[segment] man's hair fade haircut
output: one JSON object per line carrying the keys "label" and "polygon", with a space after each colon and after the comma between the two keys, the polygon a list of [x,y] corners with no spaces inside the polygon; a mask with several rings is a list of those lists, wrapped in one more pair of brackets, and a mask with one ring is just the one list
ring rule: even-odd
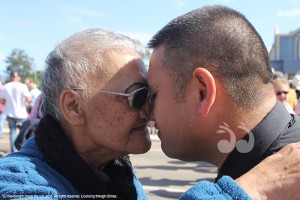
{"label": "man's hair fade haircut", "polygon": [[185,88],[192,76],[193,71],[198,67],[203,67],[210,71],[214,76],[218,78],[228,94],[238,106],[245,108],[253,108],[259,103],[262,92],[261,85],[270,83],[272,79],[272,72],[267,50],[259,34],[247,19],[240,13],[227,7],[218,5],[203,7],[192,11],[174,19],[153,36],[148,45],[151,49],[160,46],[164,46],[164,54],[161,65],[167,70],[170,70],[174,78],[174,96],[178,101],[182,100]]}

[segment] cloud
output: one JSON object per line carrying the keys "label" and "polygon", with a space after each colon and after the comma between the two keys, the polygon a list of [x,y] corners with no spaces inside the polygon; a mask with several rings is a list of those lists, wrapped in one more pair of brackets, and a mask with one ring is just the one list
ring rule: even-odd
{"label": "cloud", "polygon": [[300,15],[300,9],[292,9],[294,10],[279,11],[277,12],[277,16],[281,18],[288,17],[294,17]]}
{"label": "cloud", "polygon": [[60,6],[59,9],[60,12],[64,13],[80,15],[84,16],[93,17],[100,17],[105,16],[105,14],[100,12],[90,10],[79,7],[73,6]]}

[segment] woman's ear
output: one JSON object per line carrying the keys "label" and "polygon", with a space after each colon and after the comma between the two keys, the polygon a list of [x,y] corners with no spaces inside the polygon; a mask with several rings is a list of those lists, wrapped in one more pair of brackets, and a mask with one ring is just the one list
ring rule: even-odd
{"label": "woman's ear", "polygon": [[199,100],[198,113],[202,115],[206,115],[208,114],[210,109],[214,103],[215,101],[216,93],[216,89],[215,80],[210,72],[206,69],[199,67],[194,70],[193,75],[193,79],[196,81],[198,89]]}
{"label": "woman's ear", "polygon": [[62,113],[66,121],[73,125],[81,125],[85,123],[84,112],[84,111],[81,104],[83,103],[82,98],[80,95],[71,89],[67,89],[63,91],[60,96],[60,104]]}

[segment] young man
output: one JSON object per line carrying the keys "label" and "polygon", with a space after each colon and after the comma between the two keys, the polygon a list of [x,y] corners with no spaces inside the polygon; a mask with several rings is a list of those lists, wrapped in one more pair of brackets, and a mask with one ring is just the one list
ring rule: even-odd
{"label": "young man", "polygon": [[300,125],[299,118],[289,114],[281,103],[277,102],[272,83],[272,73],[267,50],[260,36],[251,24],[243,15],[232,9],[222,6],[207,6],[190,12],[178,17],[170,22],[155,35],[149,43],[149,47],[153,48],[148,75],[149,84],[154,95],[153,116],[159,131],[158,135],[161,140],[162,150],[170,157],[188,161],[206,161],[219,167],[218,181],[225,174],[235,179],[244,174],[268,156],[276,152],[287,144],[300,140]]}
{"label": "young man", "polygon": [[18,123],[22,123],[23,122],[28,118],[28,114],[26,108],[26,101],[28,104],[31,100],[30,94],[28,89],[26,85],[20,82],[21,78],[16,70],[10,73],[10,82],[4,85],[3,88],[0,93],[0,100],[5,106],[5,114],[7,115],[7,119],[10,131],[10,137],[11,151],[14,152],[18,151],[14,144],[14,142],[17,136],[16,128]]}

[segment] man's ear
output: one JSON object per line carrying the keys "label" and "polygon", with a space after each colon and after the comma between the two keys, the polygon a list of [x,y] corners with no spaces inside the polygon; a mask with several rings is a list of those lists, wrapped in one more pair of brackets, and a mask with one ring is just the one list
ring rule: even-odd
{"label": "man's ear", "polygon": [[81,125],[85,123],[84,112],[84,111],[82,108],[82,99],[80,95],[74,91],[70,89],[67,89],[63,91],[60,96],[60,104],[62,113],[66,121],[73,125]]}
{"label": "man's ear", "polygon": [[209,111],[213,104],[214,104],[216,95],[216,88],[215,81],[211,73],[206,69],[199,67],[194,70],[193,75],[193,79],[196,81],[198,89],[199,100],[198,113],[202,115],[206,115]]}

